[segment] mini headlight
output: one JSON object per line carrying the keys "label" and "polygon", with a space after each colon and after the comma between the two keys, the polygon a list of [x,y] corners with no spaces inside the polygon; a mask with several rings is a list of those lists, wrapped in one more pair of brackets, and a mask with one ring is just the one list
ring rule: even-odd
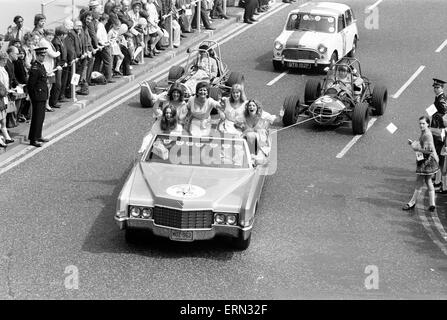
{"label": "mini headlight", "polygon": [[140,214],[140,208],[136,207],[130,207],[130,215],[135,218],[138,218]]}
{"label": "mini headlight", "polygon": [[225,216],[222,214],[216,214],[215,217],[215,222],[219,224],[221,224],[225,223]]}
{"label": "mini headlight", "polygon": [[326,47],[322,44],[321,43],[318,47],[318,51],[323,54],[326,52],[327,52],[327,47]]}
{"label": "mini headlight", "polygon": [[147,207],[142,209],[142,217],[148,219],[152,217],[152,208],[149,208]]}
{"label": "mini headlight", "polygon": [[236,215],[227,215],[227,220],[226,218],[227,224],[231,225],[235,225],[236,223]]}
{"label": "mini headlight", "polygon": [[282,50],[283,48],[283,44],[281,42],[277,41],[275,41],[274,46],[275,49],[278,50]]}

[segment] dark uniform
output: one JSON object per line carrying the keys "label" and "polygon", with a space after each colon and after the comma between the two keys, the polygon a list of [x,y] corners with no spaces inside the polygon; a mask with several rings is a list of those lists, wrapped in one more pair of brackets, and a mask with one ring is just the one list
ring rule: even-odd
{"label": "dark uniform", "polygon": [[[37,146],[42,139],[42,129],[45,116],[45,110],[46,102],[49,96],[47,84],[47,74],[43,64],[37,61],[34,61],[30,69],[27,87],[28,87],[28,92],[32,105],[32,114],[29,135],[30,144]],[[36,55],[41,54],[46,52],[46,48],[35,48]]]}
{"label": "dark uniform", "polygon": [[[443,92],[435,97],[434,105],[438,111],[432,116],[431,124],[430,122],[430,127],[434,129],[442,129],[446,128],[443,118],[447,112],[447,100]],[[443,145],[443,141],[440,134],[437,134],[439,130],[432,130],[434,134],[434,142],[437,154],[439,155]],[[433,86],[439,86],[443,87],[445,82],[441,80],[437,79],[433,79],[434,81]]]}

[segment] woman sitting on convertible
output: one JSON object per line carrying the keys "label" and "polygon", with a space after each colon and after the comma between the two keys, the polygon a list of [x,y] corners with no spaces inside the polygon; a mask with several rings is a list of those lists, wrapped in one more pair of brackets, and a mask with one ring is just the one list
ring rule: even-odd
{"label": "woman sitting on convertible", "polygon": [[232,134],[240,135],[241,131],[235,128],[234,125],[237,120],[242,117],[245,110],[245,104],[247,99],[242,84],[234,84],[230,91],[230,97],[222,97],[222,104],[224,109],[223,113],[220,114],[222,119],[224,119],[223,128],[224,132]]}
{"label": "woman sitting on convertible", "polygon": [[180,135],[183,133],[183,129],[182,125],[178,122],[177,117],[177,112],[175,106],[168,105],[163,108],[162,115],[153,125],[149,133],[145,137],[139,150],[139,154],[145,151],[149,144],[151,139],[154,135],[161,134],[167,134]]}
{"label": "woman sitting on convertible", "polygon": [[[163,94],[156,96],[157,100],[155,101],[154,110],[154,118],[157,119],[161,117],[163,108],[169,105],[174,108],[175,108],[177,116],[177,121],[179,118],[184,119],[185,115],[180,114],[185,111],[186,102],[184,100],[184,91],[181,85],[174,83],[170,88],[167,94]],[[182,121],[179,122],[183,125]]]}
{"label": "woman sitting on convertible", "polygon": [[182,111],[182,115],[187,113],[186,119],[183,119],[183,117],[179,117],[179,121],[183,121],[190,132],[192,136],[209,136],[211,129],[211,118],[210,114],[212,109],[216,109],[221,112],[221,104],[209,96],[209,84],[206,82],[199,82],[196,86],[196,96],[189,98],[188,102],[186,106],[187,112]]}
{"label": "woman sitting on convertible", "polygon": [[243,115],[236,122],[235,127],[241,129],[243,137],[247,140],[250,149],[250,153],[255,156],[258,155],[258,150],[262,151],[264,156],[268,156],[270,151],[270,147],[269,127],[277,118],[276,116],[272,115],[267,112],[263,111],[261,105],[256,101],[252,99],[245,104],[245,109]]}

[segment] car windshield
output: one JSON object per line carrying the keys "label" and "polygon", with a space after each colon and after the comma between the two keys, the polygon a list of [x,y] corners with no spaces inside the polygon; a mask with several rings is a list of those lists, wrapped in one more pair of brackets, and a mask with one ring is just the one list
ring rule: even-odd
{"label": "car windshield", "polygon": [[293,31],[293,30],[312,31],[322,32],[329,33],[334,33],[336,29],[335,25],[336,21],[334,17],[328,16],[316,15],[305,13],[295,13],[290,15],[286,26],[286,30]]}
{"label": "car windshield", "polygon": [[147,162],[164,163],[168,164],[223,168],[249,168],[248,157],[243,139],[229,139],[217,137],[198,137],[161,134],[156,137],[145,160]]}

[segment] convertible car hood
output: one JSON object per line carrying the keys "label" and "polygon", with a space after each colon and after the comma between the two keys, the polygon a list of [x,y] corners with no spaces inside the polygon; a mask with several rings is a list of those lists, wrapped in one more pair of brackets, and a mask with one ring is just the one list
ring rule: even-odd
{"label": "convertible car hood", "polygon": [[246,191],[248,191],[247,183],[250,182],[254,174],[253,169],[230,169],[167,165],[165,164],[142,162],[136,165],[135,179],[132,184],[131,195],[131,201],[135,201],[139,204],[144,204],[149,199],[154,199],[154,205],[167,206],[180,209],[206,209],[213,208],[221,210],[238,210],[244,199]]}
{"label": "convertible car hood", "polygon": [[301,48],[299,47],[307,48],[311,48],[317,50],[319,44],[330,43],[330,39],[332,34],[320,32],[308,31],[285,31],[280,38],[285,45],[285,48]]}

